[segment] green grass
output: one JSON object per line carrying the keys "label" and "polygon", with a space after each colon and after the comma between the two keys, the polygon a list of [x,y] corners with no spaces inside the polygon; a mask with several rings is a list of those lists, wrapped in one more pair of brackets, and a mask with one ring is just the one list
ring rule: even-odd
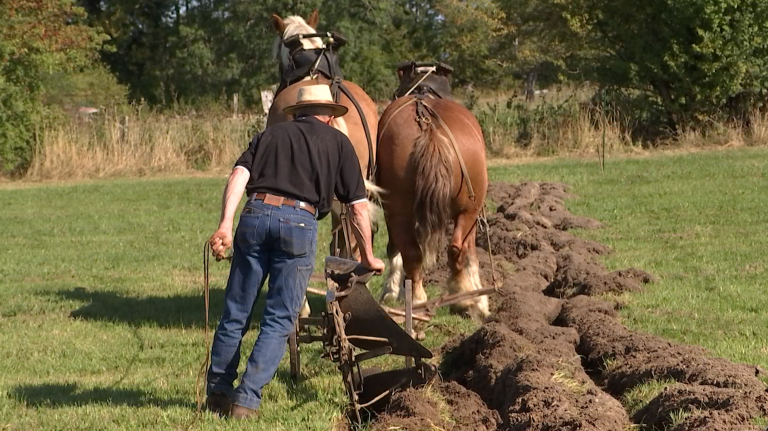
{"label": "green grass", "polygon": [[668,379],[670,380],[652,380],[639,385],[633,388],[622,396],[622,403],[630,416],[631,417],[646,406],[651,401],[664,391],[665,388],[676,383],[674,380]]}
{"label": "green grass", "polygon": [[[266,388],[261,420],[251,424],[232,423],[207,416],[198,421],[195,415],[195,380],[202,356],[201,244],[216,227],[223,178],[175,178],[16,186],[4,184],[0,190],[0,224],[4,238],[0,263],[0,429],[245,429],[282,430],[329,429],[347,402],[337,370],[319,356],[319,345],[304,347],[302,365],[307,378],[297,386],[291,385],[285,360],[275,380]],[[658,275],[661,281],[630,297],[624,316],[629,326],[688,343],[705,345],[718,355],[768,367],[768,301],[759,288],[766,275],[763,255],[767,244],[768,207],[766,173],[768,153],[765,149],[721,152],[608,161],[606,173],[601,176],[597,161],[567,160],[489,168],[492,180],[542,180],[568,182],[581,197],[568,202],[573,212],[597,218],[607,224],[603,230],[579,233],[610,245],[617,251],[605,260],[610,268],[637,266]],[[425,345],[436,348],[453,334],[472,330],[472,323],[443,314],[432,323]],[[212,330],[220,313],[227,263],[212,263]],[[329,233],[327,222],[322,228],[318,260],[322,260]],[[248,354],[257,332],[251,331],[244,342],[243,356]],[[383,256],[384,232],[377,237],[377,254]],[[378,291],[381,281],[378,277],[372,288]]]}

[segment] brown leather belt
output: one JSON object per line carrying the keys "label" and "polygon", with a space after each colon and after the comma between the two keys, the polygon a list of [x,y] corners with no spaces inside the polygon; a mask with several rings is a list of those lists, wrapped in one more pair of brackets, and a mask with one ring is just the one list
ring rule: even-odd
{"label": "brown leather belt", "polygon": [[286,198],[279,196],[266,193],[254,193],[249,196],[249,200],[262,200],[265,204],[278,207],[285,205],[290,206],[297,207],[306,211],[315,216],[317,211],[315,207],[305,202]]}

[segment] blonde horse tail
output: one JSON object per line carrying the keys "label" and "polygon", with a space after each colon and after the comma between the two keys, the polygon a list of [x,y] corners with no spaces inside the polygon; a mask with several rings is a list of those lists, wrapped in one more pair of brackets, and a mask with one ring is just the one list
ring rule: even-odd
{"label": "blonde horse tail", "polygon": [[415,183],[414,215],[416,223],[416,236],[422,252],[423,264],[427,267],[435,263],[437,254],[443,247],[445,242],[446,228],[449,221],[453,187],[453,156],[447,141],[437,130],[433,124],[429,123],[416,140],[409,162],[414,170]]}

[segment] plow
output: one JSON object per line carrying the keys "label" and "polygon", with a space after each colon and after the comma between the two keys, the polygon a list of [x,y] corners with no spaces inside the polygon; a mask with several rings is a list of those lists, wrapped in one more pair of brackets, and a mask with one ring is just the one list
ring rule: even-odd
{"label": "plow", "polygon": [[[398,389],[426,384],[438,373],[436,367],[424,361],[433,357],[432,353],[414,338],[413,320],[429,321],[438,308],[471,298],[495,292],[495,288],[486,289],[441,297],[424,303],[413,304],[410,280],[405,281],[406,295],[404,309],[394,309],[379,304],[370,293],[367,284],[374,274],[358,262],[328,255],[325,260],[324,280],[328,290],[308,289],[309,293],[319,294],[325,296],[325,309],[319,317],[300,317],[297,321],[295,332],[289,337],[290,370],[293,381],[297,383],[301,376],[301,345],[318,342],[323,346],[323,356],[338,365],[349,400],[348,416],[353,423],[361,423],[365,410],[376,410],[385,404],[389,396]],[[383,370],[378,367],[365,367],[363,363],[385,355],[404,356],[405,368]],[[404,329],[395,319],[404,320]]]}
{"label": "plow", "polygon": [[[330,256],[325,259],[325,308],[320,317],[307,317],[298,319],[295,332],[289,337],[289,347],[291,375],[295,382],[301,377],[301,344],[320,342],[323,346],[323,356],[338,365],[349,400],[349,418],[358,424],[362,419],[362,412],[384,402],[389,394],[399,388],[426,383],[436,374],[436,367],[423,361],[433,357],[432,353],[415,339],[390,316],[371,295],[366,285],[373,274],[357,262]],[[408,358],[405,368],[384,371],[377,367],[366,368],[363,364],[368,361],[386,355],[396,355]]]}

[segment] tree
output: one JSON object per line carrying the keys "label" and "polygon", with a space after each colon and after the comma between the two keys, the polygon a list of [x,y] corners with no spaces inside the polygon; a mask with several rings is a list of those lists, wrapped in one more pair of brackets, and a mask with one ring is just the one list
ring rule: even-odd
{"label": "tree", "polygon": [[571,63],[585,72],[585,77],[604,86],[632,90],[650,95],[664,110],[673,129],[699,123],[708,117],[718,115],[727,101],[742,92],[766,91],[768,86],[768,4],[762,0],[647,0],[639,2],[632,0],[546,0],[566,18],[572,39],[576,38],[587,48]]}
{"label": "tree", "polygon": [[[559,74],[565,69],[566,59],[583,48],[568,26],[568,22],[557,4],[546,0],[497,0],[498,7],[504,13],[503,24],[505,31],[499,42],[499,62],[504,65],[506,71],[525,80],[526,99],[530,101],[534,99],[536,83],[540,75],[548,66]],[[550,77],[559,80],[562,76]]]}
{"label": "tree", "polygon": [[92,62],[104,37],[101,33],[79,22],[85,15],[82,9],[74,6],[70,0],[5,0],[0,5],[0,171],[13,174],[21,173],[31,161],[35,129],[39,122],[43,109],[42,92],[45,75],[59,71],[74,70]]}

